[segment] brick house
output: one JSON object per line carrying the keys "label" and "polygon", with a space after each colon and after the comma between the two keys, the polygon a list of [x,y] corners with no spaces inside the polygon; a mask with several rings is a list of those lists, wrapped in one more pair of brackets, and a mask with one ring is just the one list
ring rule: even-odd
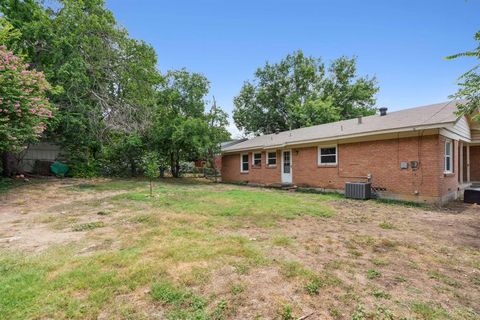
{"label": "brick house", "polygon": [[370,180],[379,197],[435,203],[443,203],[458,198],[464,189],[474,182],[480,182],[480,125],[469,121],[466,116],[456,116],[456,102],[452,101],[387,113],[386,108],[380,109],[380,114],[255,137],[251,139],[222,149],[222,180],[226,182],[246,182],[266,185],[285,184],[334,190],[343,190],[345,182]]}

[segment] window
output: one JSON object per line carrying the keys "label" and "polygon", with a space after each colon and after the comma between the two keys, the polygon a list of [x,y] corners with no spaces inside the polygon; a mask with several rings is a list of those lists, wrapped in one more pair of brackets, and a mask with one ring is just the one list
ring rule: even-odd
{"label": "window", "polygon": [[244,154],[241,154],[241,172],[248,172],[249,168],[249,160],[248,153]]}
{"label": "window", "polygon": [[253,165],[256,166],[261,166],[261,153],[254,153],[253,156]]}
{"label": "window", "polygon": [[450,140],[446,140],[445,143],[445,160],[444,169],[445,173],[452,173],[453,171],[453,142]]}
{"label": "window", "polygon": [[276,151],[272,151],[274,152],[268,152],[267,155],[267,165],[270,166],[275,166],[276,164],[276,158],[277,154]]}
{"label": "window", "polygon": [[335,145],[331,146],[323,146],[318,148],[319,152],[318,159],[318,164],[321,165],[336,165],[337,163],[337,147],[338,146]]}

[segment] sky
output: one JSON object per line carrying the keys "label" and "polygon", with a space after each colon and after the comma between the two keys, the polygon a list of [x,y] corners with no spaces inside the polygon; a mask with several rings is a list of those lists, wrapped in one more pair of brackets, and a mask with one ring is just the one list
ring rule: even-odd
{"label": "sky", "polygon": [[[380,89],[377,98],[377,107],[386,106],[391,111],[449,100],[448,96],[456,91],[458,77],[476,64],[474,57],[446,61],[445,56],[477,47],[474,37],[475,32],[480,30],[480,0],[422,0],[410,1],[330,0],[255,0],[228,1],[224,0],[161,1],[151,0],[106,0],[107,7],[112,10],[119,24],[128,29],[131,36],[145,41],[154,47],[158,56],[158,67],[163,72],[172,69],[186,68],[190,71],[204,74],[212,84],[208,100],[215,96],[217,104],[231,115],[233,108],[233,99],[239,92],[245,80],[251,80],[256,69],[264,65],[266,61],[273,63],[280,60],[289,53],[301,49],[307,55],[321,58],[327,63],[342,55],[357,57],[358,75],[376,76]],[[233,136],[240,134],[231,120],[229,129]]]}

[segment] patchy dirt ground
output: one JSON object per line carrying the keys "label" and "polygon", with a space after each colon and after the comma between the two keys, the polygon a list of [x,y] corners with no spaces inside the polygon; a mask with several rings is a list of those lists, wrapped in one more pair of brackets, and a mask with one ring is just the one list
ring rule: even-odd
{"label": "patchy dirt ground", "polygon": [[[82,203],[87,204],[94,202],[99,203],[93,210],[108,210],[108,204],[104,206],[102,200],[120,192],[110,190],[91,192],[79,192],[72,187],[83,185],[81,180],[68,179],[60,180],[55,179],[39,184],[26,184],[6,194],[0,196],[0,247],[11,248],[17,248],[29,251],[37,251],[45,249],[52,245],[72,242],[80,239],[84,234],[72,231],[69,225],[50,225],[46,222],[56,221],[56,217],[61,216],[70,223],[82,221],[85,216],[85,211],[81,209]],[[105,180],[100,179],[91,181],[87,183],[100,183]]]}
{"label": "patchy dirt ground", "polygon": [[[81,180],[66,179],[22,186],[0,197],[0,249],[8,253],[21,252],[28,257],[36,257],[56,248],[69,248],[72,254],[47,271],[45,276],[53,279],[69,271],[67,260],[77,265],[103,262],[99,270],[107,269],[120,279],[104,299],[95,300],[96,288],[86,283],[81,292],[68,290],[63,293],[77,302],[57,305],[53,301],[33,300],[31,313],[16,313],[13,306],[10,313],[38,318],[97,318],[106,319],[129,318],[162,319],[296,319],[304,316],[315,319],[480,319],[480,210],[479,206],[456,203],[444,208],[431,208],[386,204],[374,201],[353,201],[334,196],[306,195],[228,185],[165,183],[159,186],[153,199],[148,197],[144,183],[137,181]],[[197,309],[186,298],[193,294],[205,298],[205,306]],[[167,286],[156,289],[151,283],[166,278],[181,294]],[[34,306],[42,301],[51,307],[38,313]],[[90,311],[79,311],[74,307],[78,304],[91,307]],[[136,252],[127,261],[125,250]],[[315,212],[316,202],[324,211]],[[73,313],[65,312],[69,308],[75,308]]]}

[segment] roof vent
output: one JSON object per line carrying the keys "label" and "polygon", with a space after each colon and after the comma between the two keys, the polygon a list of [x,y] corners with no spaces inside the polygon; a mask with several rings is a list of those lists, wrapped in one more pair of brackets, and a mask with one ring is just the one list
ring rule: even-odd
{"label": "roof vent", "polygon": [[275,128],[275,134],[279,134],[280,130],[278,127],[276,130]]}
{"label": "roof vent", "polygon": [[362,124],[362,117],[360,116],[356,119],[358,120],[358,124]]}
{"label": "roof vent", "polygon": [[380,116],[384,116],[388,114],[387,113],[388,108],[384,107],[380,107],[382,108],[379,108],[380,114]]}

